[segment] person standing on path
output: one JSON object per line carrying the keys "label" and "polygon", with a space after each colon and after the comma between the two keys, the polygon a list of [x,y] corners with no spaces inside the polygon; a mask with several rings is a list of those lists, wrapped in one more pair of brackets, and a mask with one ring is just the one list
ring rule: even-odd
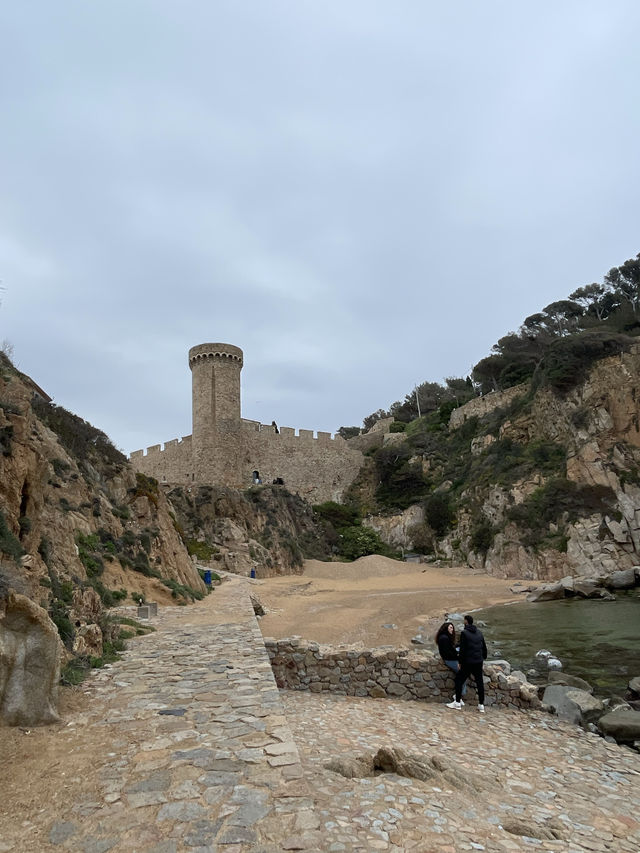
{"label": "person standing on path", "polygon": [[487,657],[488,653],[483,634],[473,623],[473,616],[467,614],[464,618],[465,625],[460,637],[460,649],[459,653],[460,669],[455,678],[455,689],[456,693],[454,701],[447,704],[448,708],[459,710],[462,708],[461,698],[462,688],[469,676],[473,674],[478,695],[478,711],[484,714],[484,699],[483,662]]}
{"label": "person standing on path", "polygon": [[[441,657],[446,666],[452,670],[456,676],[460,669],[460,665],[455,640],[455,628],[452,622],[448,621],[441,625],[436,634],[435,639]],[[466,693],[466,683],[462,688],[462,698]]]}

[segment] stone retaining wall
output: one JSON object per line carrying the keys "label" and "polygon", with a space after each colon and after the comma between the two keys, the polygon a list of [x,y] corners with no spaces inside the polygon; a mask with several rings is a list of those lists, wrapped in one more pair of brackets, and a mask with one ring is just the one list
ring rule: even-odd
{"label": "stone retaining wall", "polygon": [[[440,703],[451,700],[454,692],[454,675],[443,663],[438,655],[426,650],[400,649],[382,647],[368,650],[347,646],[332,646],[319,644],[295,637],[279,640],[268,638],[264,640],[278,688],[377,698],[398,698]],[[510,669],[506,663],[501,666],[485,665],[485,704],[489,706],[522,709],[537,708],[541,706],[535,686],[504,672]],[[467,684],[469,699],[476,701],[475,687],[471,678]]]}

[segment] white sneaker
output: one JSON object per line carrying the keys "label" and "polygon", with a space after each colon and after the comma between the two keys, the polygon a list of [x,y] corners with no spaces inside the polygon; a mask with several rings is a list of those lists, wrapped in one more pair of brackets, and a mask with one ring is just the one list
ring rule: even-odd
{"label": "white sneaker", "polygon": [[480,713],[484,713],[485,712],[485,708],[483,704],[479,704],[478,706],[478,710]]}
{"label": "white sneaker", "polygon": [[[465,705],[465,703],[461,698],[460,704],[463,706]],[[455,694],[452,698],[454,702],[456,701],[455,698]]]}
{"label": "white sneaker", "polygon": [[447,707],[452,709],[461,710],[462,706],[462,704],[461,703],[454,700],[450,703],[447,703],[446,706]]}

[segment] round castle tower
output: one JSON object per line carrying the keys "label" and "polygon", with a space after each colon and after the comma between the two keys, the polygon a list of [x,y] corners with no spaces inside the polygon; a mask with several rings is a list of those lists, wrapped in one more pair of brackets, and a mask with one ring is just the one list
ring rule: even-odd
{"label": "round castle tower", "polygon": [[196,479],[202,482],[215,482],[230,486],[238,487],[242,485],[241,465],[242,453],[241,400],[240,374],[243,364],[243,351],[238,347],[223,343],[206,343],[192,347],[189,351],[189,365],[192,372],[192,431],[193,469],[196,474]]}

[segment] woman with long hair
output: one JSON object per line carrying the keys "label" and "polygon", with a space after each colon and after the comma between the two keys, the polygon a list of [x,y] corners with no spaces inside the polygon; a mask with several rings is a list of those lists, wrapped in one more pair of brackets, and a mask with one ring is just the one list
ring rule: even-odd
{"label": "woman with long hair", "polygon": [[[455,628],[452,622],[446,621],[441,625],[436,634],[435,639],[441,658],[447,667],[457,674],[460,668],[459,657],[455,642],[456,639]],[[466,695],[466,683],[463,688],[463,695]]]}

